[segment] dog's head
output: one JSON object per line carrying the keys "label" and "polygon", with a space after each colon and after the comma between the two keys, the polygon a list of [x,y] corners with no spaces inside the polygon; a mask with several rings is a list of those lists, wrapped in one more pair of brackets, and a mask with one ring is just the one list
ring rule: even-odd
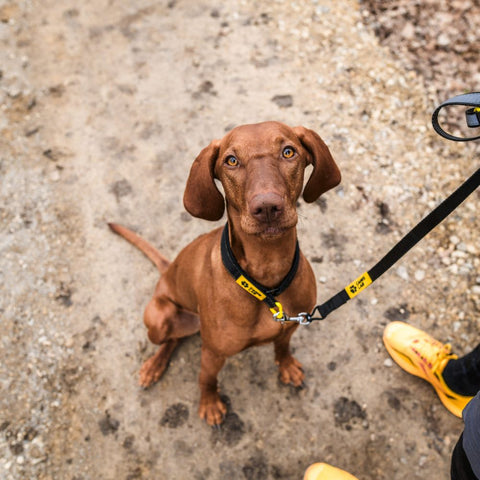
{"label": "dog's head", "polygon": [[[302,191],[305,167],[310,164],[314,167],[303,191],[304,201],[311,203],[328,190],[338,185],[342,176],[327,147],[320,137],[313,131],[303,127],[292,128],[278,122],[266,122],[257,124],[240,126],[233,129],[220,140],[214,140],[196,158],[191,168],[184,195],[184,205],[187,211],[194,216],[209,220],[218,220],[222,217],[226,202],[230,219],[240,220],[240,226],[245,233],[275,235],[297,224],[296,203]],[[215,184],[214,178],[220,180],[225,194],[225,200]]]}

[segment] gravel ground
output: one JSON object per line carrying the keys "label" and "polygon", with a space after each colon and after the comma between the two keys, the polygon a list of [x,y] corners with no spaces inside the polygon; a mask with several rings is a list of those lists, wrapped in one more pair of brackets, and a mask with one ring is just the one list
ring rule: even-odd
{"label": "gravel ground", "polygon": [[[479,78],[472,57],[478,1],[434,2],[278,1],[261,4],[252,0],[222,2],[175,0],[156,2],[41,2],[0,0],[0,315],[0,479],[300,479],[309,463],[325,460],[348,470],[361,479],[449,479],[449,459],[463,424],[443,408],[428,385],[393,366],[381,342],[382,329],[391,320],[402,319],[424,328],[462,354],[477,345],[480,301],[478,192],[372,287],[323,322],[299,330],[292,344],[307,373],[307,387],[299,391],[279,384],[270,346],[248,350],[228,361],[219,379],[230,410],[221,431],[211,430],[197,418],[200,338],[192,336],[178,349],[164,378],[147,392],[137,387],[138,368],[155,349],[147,342],[141,317],[158,275],[145,258],[106,228],[106,221],[119,221],[136,229],[171,258],[190,240],[217,225],[188,217],[180,203],[189,166],[202,147],[235,125],[272,119],[313,128],[326,140],[343,173],[342,185],[312,205],[300,204],[299,239],[318,276],[319,302],[326,299],[370,267],[414,225],[476,168],[479,147],[448,143],[433,133],[429,119],[438,99],[477,87]],[[428,40],[429,51],[417,38]]]}

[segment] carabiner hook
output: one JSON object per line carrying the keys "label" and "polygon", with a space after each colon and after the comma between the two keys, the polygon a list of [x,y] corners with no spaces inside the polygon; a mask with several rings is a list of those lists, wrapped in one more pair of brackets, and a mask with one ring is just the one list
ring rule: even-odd
{"label": "carabiner hook", "polygon": [[298,322],[301,325],[309,325],[312,321],[310,314],[309,314],[306,312],[300,312],[297,317],[289,317],[289,320]]}
{"label": "carabiner hook", "polygon": [[279,302],[275,302],[275,304],[278,309],[278,311],[273,307],[269,309],[272,313],[275,321],[279,321],[283,322],[289,318],[284,318],[287,316],[286,315],[283,310],[283,306]]}

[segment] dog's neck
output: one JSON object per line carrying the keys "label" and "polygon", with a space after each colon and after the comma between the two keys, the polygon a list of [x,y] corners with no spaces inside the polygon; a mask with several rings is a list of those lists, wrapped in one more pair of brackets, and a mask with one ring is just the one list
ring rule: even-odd
{"label": "dog's neck", "polygon": [[281,235],[270,239],[244,233],[238,225],[237,225],[229,219],[229,233],[231,248],[240,266],[244,270],[255,280],[266,287],[271,288],[278,286],[288,273],[292,265],[295,254],[296,244],[296,228],[294,227],[286,231]]}

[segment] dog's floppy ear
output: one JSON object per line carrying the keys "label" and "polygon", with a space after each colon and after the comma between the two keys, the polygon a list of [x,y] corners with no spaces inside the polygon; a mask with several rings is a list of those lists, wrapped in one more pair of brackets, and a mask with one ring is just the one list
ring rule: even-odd
{"label": "dog's floppy ear", "polygon": [[219,150],[220,141],[214,140],[205,148],[200,153],[194,161],[191,167],[184,194],[183,202],[186,209],[193,216],[207,220],[215,221],[220,219],[224,212],[225,205],[223,196],[217,188],[214,181],[214,169]]}
{"label": "dog's floppy ear", "polygon": [[309,154],[309,161],[313,166],[313,171],[303,191],[303,197],[306,202],[310,203],[316,200],[319,196],[340,183],[341,175],[339,170],[327,146],[323,141],[318,134],[311,130],[301,126],[293,128],[294,132],[300,140],[302,144]]}

